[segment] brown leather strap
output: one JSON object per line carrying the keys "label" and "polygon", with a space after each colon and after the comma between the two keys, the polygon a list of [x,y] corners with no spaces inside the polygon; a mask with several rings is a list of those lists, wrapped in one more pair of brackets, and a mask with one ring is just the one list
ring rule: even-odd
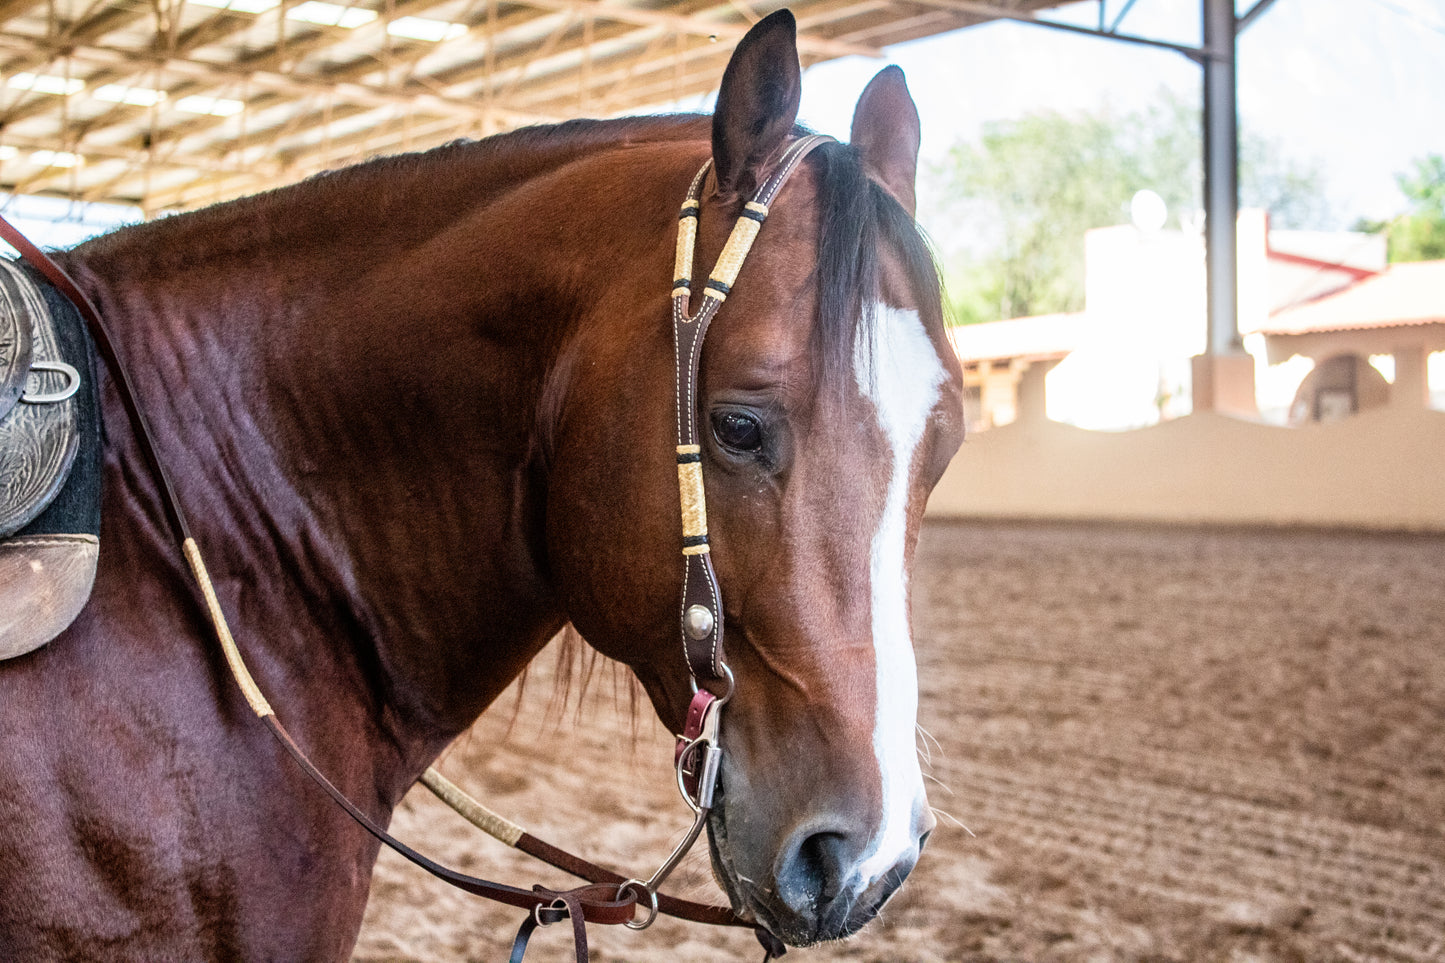
{"label": "brown leather strap", "polygon": [[[616,873],[552,845],[528,833],[524,833],[516,844],[516,848],[558,869],[593,883],[617,886],[624,882],[625,878]],[[658,912],[680,919],[710,925],[756,929],[756,924],[738,917],[729,907],[696,902],[658,893]]]}
{"label": "brown leather strap", "polygon": [[[809,153],[834,139],[823,135],[808,135],[792,142],[783,153],[772,173],[744,208],[703,289],[702,303],[697,312],[689,315],[694,249],[703,186],[712,161],[705,163],[692,182],[681,211],[673,296],[677,432],[677,456],[682,507],[684,570],[681,632],[687,665],[695,680],[714,681],[725,677],[723,608],[720,591],[710,556],[701,468],[700,430],[698,425],[697,388],[701,351],[709,325],[722,306],[777,193]],[[706,609],[711,621],[707,632],[700,632],[698,622],[689,623],[689,611],[697,607]]]}
{"label": "brown leather strap", "polygon": [[571,919],[576,963],[588,963],[588,945],[579,890],[556,892],[538,886],[534,888],[540,895],[554,897],[548,906],[536,909],[523,921],[515,939],[508,963],[521,963],[531,935],[539,925],[546,925],[566,919]]}
{"label": "brown leather strap", "polygon": [[[463,891],[517,907],[534,911],[564,894],[539,888],[526,890],[463,874],[435,862],[389,834],[353,803],[313,764],[274,715],[260,717],[279,742],[313,781],[330,795],[334,801],[371,835],[426,872]],[[625,898],[619,899],[617,887],[593,885],[566,892],[576,895],[584,921],[606,924],[620,924],[632,919],[637,896],[629,891]],[[540,923],[554,922],[543,911]]]}
{"label": "brown leather strap", "polygon": [[[423,775],[421,783],[462,817],[500,841],[556,868],[590,882],[620,885],[626,881],[621,875],[551,844],[492,812],[449,781],[433,768]],[[678,918],[713,925],[751,927],[755,925],[735,915],[728,907],[694,902],[658,893],[659,912]],[[701,731],[701,714],[687,729],[696,737]]]}

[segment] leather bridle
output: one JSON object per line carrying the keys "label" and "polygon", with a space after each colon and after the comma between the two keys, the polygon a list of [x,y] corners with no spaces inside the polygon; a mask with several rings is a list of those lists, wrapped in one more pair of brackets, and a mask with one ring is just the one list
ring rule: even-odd
{"label": "leather bridle", "polygon": [[[680,624],[685,658],[694,692],[674,755],[678,786],[695,819],[692,828],[649,879],[627,879],[541,841],[483,806],[429,767],[420,781],[462,816],[499,839],[592,884],[563,892],[538,886],[528,890],[479,879],[442,866],[398,840],[354,804],[310,760],[280,723],[242,658],[130,380],[94,304],[64,270],[0,216],[0,235],[77,307],[111,373],[145,459],[158,485],[169,529],[190,566],[230,670],[250,708],[297,763],[349,815],[370,834],[414,864],[458,889],[529,911],[512,946],[511,963],[519,963],[536,926],[571,920],[578,963],[587,959],[586,923],[621,924],[643,930],[661,913],[701,922],[753,927],[770,958],[782,956],[784,947],[770,932],[723,907],[707,906],[666,896],[658,891],[704,829],[712,806],[722,755],[720,732],[722,710],[731,697],[736,682],[724,659],[722,598],[710,558],[697,412],[697,387],[701,350],[707,329],[727,297],[776,195],[807,154],[833,138],[812,134],[789,143],[767,180],[743,209],[705,286],[699,311],[689,316],[693,264],[702,191],[712,161],[705,163],[692,182],[680,215],[673,300],[677,419],[677,461],[683,536],[684,579]],[[647,911],[642,920],[635,917],[638,903]],[[722,683],[720,695],[706,687]]]}
{"label": "leather bridle", "polygon": [[[779,190],[810,152],[833,139],[824,135],[807,135],[790,143],[772,172],[740,214],[703,289],[702,303],[695,314],[689,314],[702,189],[713,162],[705,162],[694,178],[680,211],[673,291],[673,335],[675,359],[676,453],[682,526],[683,586],[680,625],[684,654],[694,692],[676,748],[675,761],[679,790],[695,816],[693,826],[657,871],[647,881],[632,879],[619,892],[636,892],[640,903],[645,895],[650,904],[649,915],[640,922],[628,921],[628,927],[645,928],[658,914],[657,890],[703,831],[711,810],[722,757],[720,731],[722,710],[732,696],[736,681],[723,656],[724,614],[709,543],[698,417],[697,387],[702,345],[710,324],[727,297]],[[723,683],[721,695],[707,688],[708,683]]]}

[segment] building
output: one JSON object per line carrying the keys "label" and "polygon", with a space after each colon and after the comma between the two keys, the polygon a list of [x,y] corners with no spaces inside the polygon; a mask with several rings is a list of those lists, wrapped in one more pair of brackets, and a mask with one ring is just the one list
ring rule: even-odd
{"label": "building", "polygon": [[1419,408],[1431,405],[1431,359],[1434,354],[1435,384],[1440,385],[1445,370],[1445,298],[1445,261],[1394,264],[1376,272],[1365,273],[1339,288],[1275,312],[1259,326],[1269,363],[1278,364],[1296,356],[1310,359],[1316,366],[1302,383],[1290,408],[1291,423],[1332,420],[1387,403]]}
{"label": "building", "polygon": [[[1043,416],[1082,427],[1110,430],[1144,427],[1191,411],[1191,359],[1205,350],[1204,240],[1198,231],[1147,230],[1125,225],[1089,231],[1086,236],[1085,310],[1077,313],[1014,319],[953,329],[954,342],[964,367],[970,427],[985,428]],[[1264,420],[1279,423],[1335,417],[1393,400],[1423,406],[1429,403],[1431,354],[1445,350],[1445,263],[1387,266],[1384,237],[1352,232],[1272,231],[1264,211],[1243,211],[1239,221],[1239,320],[1241,345],[1254,359],[1254,407]],[[1435,386],[1445,390],[1445,355],[1435,355]]]}

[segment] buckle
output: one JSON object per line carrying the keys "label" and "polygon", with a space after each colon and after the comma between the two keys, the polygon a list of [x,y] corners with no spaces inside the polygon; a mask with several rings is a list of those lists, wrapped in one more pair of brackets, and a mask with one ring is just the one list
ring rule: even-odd
{"label": "buckle", "polygon": [[[533,907],[532,916],[537,925],[546,926],[566,920],[570,917],[571,911],[565,899],[558,897],[550,904],[546,905],[539,903]],[[543,919],[541,915],[543,911],[555,912],[560,911],[561,915],[549,920]]]}
{"label": "buckle", "polygon": [[68,400],[78,391],[81,381],[79,372],[72,366],[62,361],[35,360],[30,367],[30,373],[48,372],[62,375],[66,380],[65,385],[58,389],[41,392],[26,391],[18,400],[22,403],[35,405],[54,404]]}

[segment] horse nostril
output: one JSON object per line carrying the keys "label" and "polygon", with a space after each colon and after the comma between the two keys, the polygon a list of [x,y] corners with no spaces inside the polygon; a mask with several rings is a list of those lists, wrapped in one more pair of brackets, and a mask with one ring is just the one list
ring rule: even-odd
{"label": "horse nostril", "polygon": [[779,896],[794,912],[807,913],[834,900],[842,890],[845,866],[849,863],[845,836],[837,832],[819,832],[806,836],[789,857],[785,859],[777,878]]}

